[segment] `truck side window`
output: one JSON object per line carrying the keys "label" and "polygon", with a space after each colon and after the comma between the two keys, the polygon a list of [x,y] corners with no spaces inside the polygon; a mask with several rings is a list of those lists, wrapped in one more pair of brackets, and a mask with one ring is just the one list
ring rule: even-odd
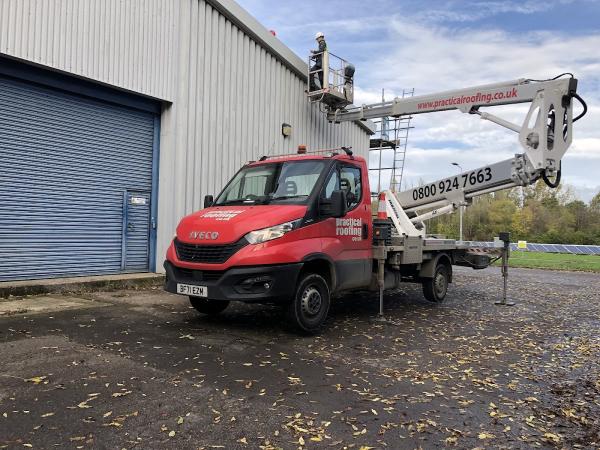
{"label": "truck side window", "polygon": [[362,181],[360,168],[353,166],[342,166],[340,172],[340,188],[346,191],[348,209],[352,209],[360,203],[362,192]]}
{"label": "truck side window", "polygon": [[338,171],[334,170],[330,175],[326,183],[325,184],[324,189],[321,195],[322,199],[330,199],[332,194],[334,190],[339,190],[339,180]]}

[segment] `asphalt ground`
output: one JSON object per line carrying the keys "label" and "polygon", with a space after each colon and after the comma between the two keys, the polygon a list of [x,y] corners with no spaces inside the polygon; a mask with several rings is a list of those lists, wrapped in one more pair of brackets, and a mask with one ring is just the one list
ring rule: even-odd
{"label": "asphalt ground", "polygon": [[518,305],[511,307],[493,305],[500,296],[501,279],[497,267],[478,272],[457,268],[446,302],[438,305],[424,301],[419,285],[409,285],[385,295],[387,323],[373,321],[379,305],[376,294],[350,293],[334,301],[325,330],[317,337],[300,337],[289,332],[277,307],[236,304],[217,317],[201,316],[188,306],[187,299],[155,289],[92,293],[77,296],[55,295],[0,300],[0,448],[210,449],[385,448],[600,448],[600,278],[599,274],[512,269],[509,295]]}

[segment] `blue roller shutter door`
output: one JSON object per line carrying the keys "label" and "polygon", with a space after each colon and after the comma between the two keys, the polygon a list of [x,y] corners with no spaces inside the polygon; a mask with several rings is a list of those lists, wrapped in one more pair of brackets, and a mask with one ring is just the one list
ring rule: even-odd
{"label": "blue roller shutter door", "polygon": [[[146,271],[148,267],[148,230],[136,234],[132,254],[123,256],[122,251],[127,234],[123,228],[124,192],[150,192],[152,184],[152,162],[155,116],[150,113],[6,77],[0,76],[0,281],[9,280],[116,273],[129,270],[122,262],[129,257],[136,262],[129,271]],[[149,225],[149,218],[137,218],[138,222]]]}

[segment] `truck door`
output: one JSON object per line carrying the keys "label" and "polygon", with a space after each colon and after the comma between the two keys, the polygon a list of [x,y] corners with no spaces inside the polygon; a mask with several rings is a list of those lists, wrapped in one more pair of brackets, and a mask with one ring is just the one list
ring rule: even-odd
{"label": "truck door", "polygon": [[323,252],[333,259],[336,268],[337,288],[342,289],[365,286],[370,283],[372,267],[372,251],[371,246],[372,232],[370,228],[371,218],[370,195],[368,191],[368,185],[365,181],[369,175],[363,172],[362,166],[340,161],[333,169],[326,182],[321,195],[323,199],[329,199],[334,190],[342,189],[346,191],[348,206],[348,213],[343,218],[326,218],[323,225]]}

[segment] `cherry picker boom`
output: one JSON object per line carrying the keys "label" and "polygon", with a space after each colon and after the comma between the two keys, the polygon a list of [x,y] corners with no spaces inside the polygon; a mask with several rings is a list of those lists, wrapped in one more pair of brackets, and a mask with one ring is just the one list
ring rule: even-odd
{"label": "cherry picker boom", "polygon": [[[561,174],[561,160],[571,144],[573,123],[582,117],[587,111],[587,106],[577,93],[577,80],[570,72],[547,80],[520,79],[412,97],[398,98],[390,101],[358,106],[352,105],[353,79],[344,76],[345,68],[352,65],[340,58],[327,56],[323,59],[328,62],[337,61],[341,68],[323,67],[325,81],[344,79],[343,85],[335,82],[307,94],[311,101],[321,103],[329,121],[335,123],[391,117],[397,117],[452,110],[474,115],[518,133],[518,141],[524,151],[509,159],[427,184],[399,193],[388,192],[386,199],[388,211],[401,235],[424,235],[423,221],[441,214],[453,212],[459,206],[468,204],[473,197],[513,187],[530,185],[542,178],[547,185],[554,188],[559,185]],[[522,124],[516,124],[481,109],[490,107],[531,102],[529,110]],[[580,115],[573,119],[573,97],[580,101],[584,109]],[[401,225],[395,218],[399,215],[406,215]],[[415,229],[411,224],[419,225]]]}

